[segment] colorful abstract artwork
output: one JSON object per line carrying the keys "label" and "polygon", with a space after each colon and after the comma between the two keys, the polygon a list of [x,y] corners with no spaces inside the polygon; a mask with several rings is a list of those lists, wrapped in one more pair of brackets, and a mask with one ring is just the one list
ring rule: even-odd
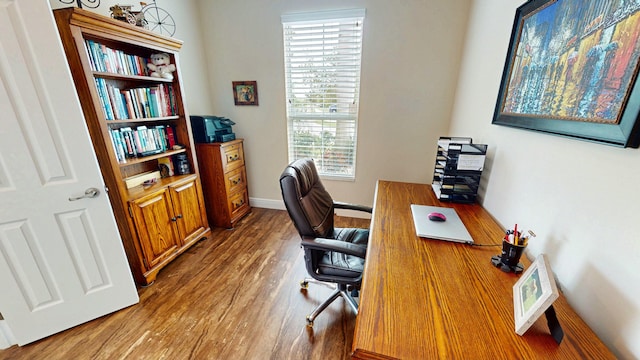
{"label": "colorful abstract artwork", "polygon": [[[634,146],[637,131],[635,124],[640,106],[640,92],[635,89],[640,53],[640,0],[533,0],[522,5],[517,11],[509,52],[494,116],[494,123],[526,128],[626,146]],[[609,125],[609,127],[591,127],[590,125]]]}

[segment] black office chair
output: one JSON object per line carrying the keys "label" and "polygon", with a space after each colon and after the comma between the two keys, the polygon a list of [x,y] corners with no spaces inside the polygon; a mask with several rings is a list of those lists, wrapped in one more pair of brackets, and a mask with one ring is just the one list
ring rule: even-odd
{"label": "black office chair", "polygon": [[357,292],[360,288],[369,234],[369,229],[349,228],[334,228],[334,209],[348,209],[372,213],[371,207],[338,202],[334,202],[330,195],[325,189],[321,182],[314,163],[312,159],[302,159],[293,162],[286,167],[280,178],[280,183],[283,199],[288,212],[302,239],[302,244],[307,272],[313,279],[304,279],[300,285],[306,290],[309,282],[314,280],[336,284],[336,290],[330,297],[316,308],[307,318],[307,325],[312,327],[316,317],[339,296],[343,297],[357,315],[359,306],[350,292]]}

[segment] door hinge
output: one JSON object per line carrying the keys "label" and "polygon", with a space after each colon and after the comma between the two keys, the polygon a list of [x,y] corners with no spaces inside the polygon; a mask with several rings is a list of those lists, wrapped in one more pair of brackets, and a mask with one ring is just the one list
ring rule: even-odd
{"label": "door hinge", "polygon": [[147,262],[146,258],[143,258],[143,263],[145,267],[145,269],[149,269],[149,266]]}
{"label": "door hinge", "polygon": [[131,218],[132,217],[133,219],[133,215],[131,206],[128,206],[128,210]]}

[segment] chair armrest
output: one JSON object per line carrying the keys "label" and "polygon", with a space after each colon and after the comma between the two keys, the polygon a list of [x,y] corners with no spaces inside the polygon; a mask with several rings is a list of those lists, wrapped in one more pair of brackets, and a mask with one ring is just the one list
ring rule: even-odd
{"label": "chair armrest", "polygon": [[369,207],[361,205],[347,203],[334,201],[333,206],[337,209],[344,209],[360,211],[370,213],[372,213],[372,207]]}
{"label": "chair armrest", "polygon": [[302,240],[302,247],[325,251],[332,251],[339,252],[345,254],[359,257],[364,259],[366,255],[366,247],[361,245],[346,242],[332,239],[321,238],[303,237]]}

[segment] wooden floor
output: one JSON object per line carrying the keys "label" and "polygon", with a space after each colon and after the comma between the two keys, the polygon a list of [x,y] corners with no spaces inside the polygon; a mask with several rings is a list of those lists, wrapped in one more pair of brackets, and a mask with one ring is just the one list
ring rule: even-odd
{"label": "wooden floor", "polygon": [[[25,346],[0,350],[0,359],[155,359],[348,359],[350,354],[355,321],[355,316],[342,299],[338,299],[316,319],[313,330],[309,331],[304,318],[313,308],[330,294],[331,290],[324,286],[312,284],[306,294],[300,291],[299,282],[306,274],[298,235],[285,211],[255,208],[234,230],[214,229],[211,238],[199,242],[160,272],[155,283],[148,287],[139,289],[140,303],[125,309]],[[337,218],[335,225],[368,227],[370,220],[343,218]]]}

